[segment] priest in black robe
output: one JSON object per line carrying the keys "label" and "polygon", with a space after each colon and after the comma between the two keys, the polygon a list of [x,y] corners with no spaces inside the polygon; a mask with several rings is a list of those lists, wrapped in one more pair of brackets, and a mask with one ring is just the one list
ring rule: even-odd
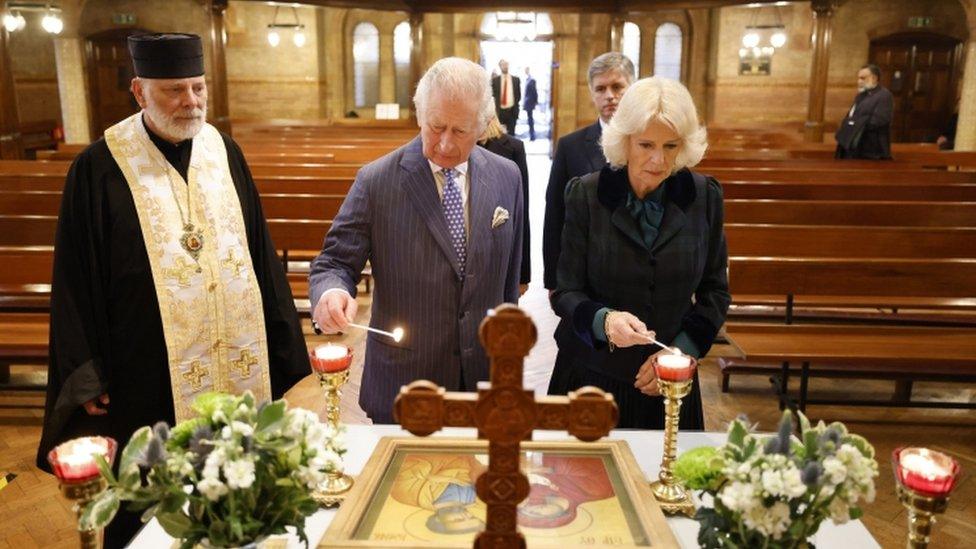
{"label": "priest in black robe", "polygon": [[[132,88],[143,110],[128,121],[128,131],[143,138],[112,143],[112,129],[78,155],[67,176],[56,236],[51,299],[50,358],[44,425],[37,458],[37,466],[49,471],[46,454],[59,443],[78,436],[99,434],[117,439],[121,449],[137,428],[163,420],[172,424],[186,408],[176,393],[189,402],[195,390],[233,390],[256,382],[271,387],[266,397],[278,398],[310,372],[307,350],[290,288],[268,229],[255,184],[238,145],[205,123],[206,87],[203,75],[202,43],[197,35],[139,35],[128,40],[137,75]],[[179,212],[174,234],[183,228],[182,247],[171,246],[179,265],[188,267],[161,289],[162,260],[155,251],[160,234],[147,238],[146,213],[165,206]],[[193,319],[198,328],[178,341],[179,327],[163,326],[180,306],[161,307],[160,299],[168,300],[172,288],[201,294],[207,311],[222,306],[227,310]],[[136,515],[121,513],[106,532],[106,547],[126,544],[139,526]],[[148,174],[168,174],[173,191],[145,202],[132,184]],[[217,201],[236,193],[235,202],[224,200],[221,211],[198,202],[211,199],[203,190],[208,177],[225,185]],[[193,371],[183,371],[170,352],[184,340],[201,359],[193,362]],[[125,151],[158,162],[137,172],[118,160],[120,142],[131,146]],[[243,343],[221,335],[247,331],[239,325],[250,316],[253,326],[263,326],[263,333]],[[250,284],[253,308],[244,299],[231,302],[233,294],[222,295],[225,286],[246,287],[242,280]],[[240,211],[241,224],[212,216],[207,227],[206,212]],[[226,151],[226,163],[203,156],[205,151],[194,151],[205,143],[209,151]],[[216,338],[199,354],[201,332],[212,332]],[[228,236],[239,239],[240,255],[227,250]],[[226,235],[227,227],[239,227],[238,235]],[[219,377],[233,377],[228,386]],[[206,364],[213,362],[209,380]]]}

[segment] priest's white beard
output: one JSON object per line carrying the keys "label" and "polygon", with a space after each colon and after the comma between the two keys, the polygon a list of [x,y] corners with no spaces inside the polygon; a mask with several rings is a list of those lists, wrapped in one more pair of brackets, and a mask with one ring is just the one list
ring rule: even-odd
{"label": "priest's white beard", "polygon": [[171,115],[165,113],[151,102],[147,101],[145,111],[163,137],[177,141],[192,139],[201,129],[206,119],[206,107],[189,109],[178,111]]}

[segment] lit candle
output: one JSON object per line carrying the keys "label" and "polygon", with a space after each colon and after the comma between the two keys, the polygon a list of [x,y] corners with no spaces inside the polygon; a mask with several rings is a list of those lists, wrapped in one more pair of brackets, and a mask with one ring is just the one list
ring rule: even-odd
{"label": "lit candle", "polygon": [[343,345],[334,345],[330,343],[316,347],[311,357],[311,364],[314,370],[318,372],[328,372],[333,373],[342,371],[349,368],[352,360],[352,353],[350,349]]}
{"label": "lit candle", "polygon": [[654,363],[655,371],[659,379],[667,381],[685,381],[693,378],[697,363],[692,357],[685,355],[669,353],[662,353],[656,356]]}
{"label": "lit candle", "polygon": [[913,448],[897,448],[893,455],[896,466],[896,474],[899,481],[907,488],[926,495],[939,496],[947,496],[952,489],[959,471],[958,462],[946,454],[924,448]]}
{"label": "lit candle", "polygon": [[96,436],[76,438],[63,443],[48,453],[48,460],[55,474],[61,482],[68,484],[80,483],[96,479],[100,474],[96,461],[96,456],[103,456],[111,466],[116,450],[116,443],[114,439],[103,437]]}

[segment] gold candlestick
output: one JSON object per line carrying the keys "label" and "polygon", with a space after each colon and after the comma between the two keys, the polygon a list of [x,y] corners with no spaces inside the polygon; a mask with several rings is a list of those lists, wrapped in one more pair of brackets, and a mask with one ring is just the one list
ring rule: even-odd
{"label": "gold candlestick", "polygon": [[690,517],[694,515],[695,509],[688,491],[673,475],[672,466],[677,454],[677,437],[679,426],[679,414],[682,398],[689,394],[693,380],[671,381],[659,377],[658,382],[665,400],[665,410],[666,416],[664,438],[664,449],[658,481],[651,483],[651,489],[662,510],[669,515],[683,514]]}
{"label": "gold candlestick", "polygon": [[960,470],[959,463],[952,457],[940,452],[918,447],[901,447],[895,449],[892,454],[893,471],[895,475],[897,493],[899,500],[908,510],[909,535],[907,541],[907,549],[922,549],[928,547],[932,526],[935,522],[935,515],[944,513],[947,509],[949,496],[958,478]]}
{"label": "gold candlestick", "polygon": [[[326,402],[326,420],[335,434],[339,432],[340,424],[341,387],[348,380],[349,370],[348,366],[338,371],[328,371],[316,368],[320,382],[320,386],[324,389]],[[340,504],[353,485],[353,479],[343,472],[343,466],[341,459],[334,470],[328,473],[327,478],[312,495],[319,504],[328,507]],[[348,359],[351,363],[351,351]],[[313,366],[315,360],[313,354]]]}
{"label": "gold candlestick", "polygon": [[929,545],[932,526],[935,521],[935,515],[944,513],[948,505],[949,496],[928,496],[924,495],[898,484],[897,489],[899,500],[908,510],[908,517],[909,533],[907,543],[907,549],[924,549]]}
{"label": "gold candlestick", "polygon": [[59,486],[65,498],[74,502],[73,508],[79,521],[80,548],[85,549],[100,549],[102,545],[101,529],[81,529],[80,524],[81,516],[84,508],[107,488],[107,483],[101,476],[94,479],[79,483],[63,483]]}

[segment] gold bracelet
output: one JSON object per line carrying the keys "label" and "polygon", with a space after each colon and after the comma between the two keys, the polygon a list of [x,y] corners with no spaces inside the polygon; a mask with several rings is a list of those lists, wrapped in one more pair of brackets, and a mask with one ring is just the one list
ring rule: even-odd
{"label": "gold bracelet", "polygon": [[608,311],[605,316],[604,329],[607,342],[610,353],[614,351],[616,347],[611,340],[609,329],[610,322],[611,316],[615,314],[619,314],[619,311]]}

